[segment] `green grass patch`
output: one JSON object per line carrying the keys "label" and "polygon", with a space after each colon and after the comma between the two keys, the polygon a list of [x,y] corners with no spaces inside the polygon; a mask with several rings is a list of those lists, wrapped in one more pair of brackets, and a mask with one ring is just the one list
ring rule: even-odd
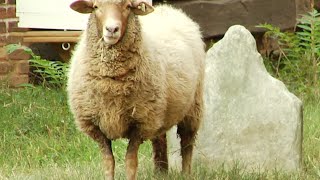
{"label": "green grass patch", "polygon": [[[100,153],[97,144],[76,129],[73,118],[68,108],[66,92],[59,90],[51,90],[47,88],[37,87],[33,88],[15,89],[0,88],[0,179],[89,179],[103,179],[102,163]],[[172,169],[168,175],[156,174],[153,170],[152,153],[151,146],[149,142],[144,143],[141,147],[139,153],[139,179],[175,179],[179,180],[190,179],[280,179],[320,179],[320,100],[310,100],[305,102],[304,115],[304,134],[303,155],[304,168],[301,173],[293,174],[286,174],[278,171],[255,173],[247,171],[240,167],[236,166],[233,169],[227,170],[223,167],[214,169],[208,167],[204,167],[200,164],[195,165],[193,169],[193,175],[189,177],[182,176],[178,171]],[[124,164],[124,158],[127,144],[127,140],[118,140],[113,143],[114,154],[116,159],[116,179],[125,179]]]}

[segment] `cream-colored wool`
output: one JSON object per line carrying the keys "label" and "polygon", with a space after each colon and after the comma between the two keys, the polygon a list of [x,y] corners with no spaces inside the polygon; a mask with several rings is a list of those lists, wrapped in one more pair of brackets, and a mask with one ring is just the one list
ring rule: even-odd
{"label": "cream-colored wool", "polygon": [[86,121],[92,121],[98,126],[108,139],[139,137],[144,140],[153,138],[164,133],[172,127],[185,120],[192,121],[190,129],[196,132],[202,119],[203,102],[202,89],[205,53],[199,26],[195,23],[182,12],[166,5],[156,7],[154,12],[145,16],[138,16],[130,14],[126,31],[124,37],[116,44],[110,47],[106,46],[97,27],[97,23],[93,13],[90,17],[87,29],[84,33],[72,57],[67,89],[69,97],[69,102],[71,109],[80,128],[85,132],[86,125]]}

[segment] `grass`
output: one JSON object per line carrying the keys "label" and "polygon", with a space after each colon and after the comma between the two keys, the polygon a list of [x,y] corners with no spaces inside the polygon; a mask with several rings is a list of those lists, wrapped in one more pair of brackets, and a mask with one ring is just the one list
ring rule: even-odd
{"label": "grass", "polygon": [[[97,144],[78,131],[74,125],[72,116],[68,109],[66,92],[59,90],[52,90],[39,87],[34,88],[14,89],[0,88],[0,179],[88,179],[103,179],[103,173],[101,165],[101,158]],[[175,179],[179,180],[190,179],[263,179],[320,179],[320,100],[310,100],[305,102],[304,121],[304,155],[303,159],[304,163],[304,169],[301,173],[293,174],[287,174],[277,171],[266,173],[252,173],[244,170],[240,167],[236,166],[232,169],[226,170],[222,167],[216,169],[212,169],[198,165],[194,166],[194,171],[192,177],[185,177],[175,170],[171,170],[168,175],[155,174],[153,171],[151,147],[149,142],[144,143],[141,147],[139,153],[139,179]],[[113,145],[116,161],[116,179],[125,179],[124,166],[123,160],[127,143],[125,140],[118,140]]]}

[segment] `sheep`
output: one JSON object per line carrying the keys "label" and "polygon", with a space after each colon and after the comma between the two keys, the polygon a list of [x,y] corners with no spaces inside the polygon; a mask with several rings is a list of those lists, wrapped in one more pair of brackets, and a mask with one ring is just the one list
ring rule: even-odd
{"label": "sheep", "polygon": [[99,144],[102,154],[106,179],[113,179],[115,163],[111,146],[112,141],[121,138],[125,138],[129,140],[125,159],[127,179],[136,179],[137,165],[137,155],[140,144],[147,140],[151,140],[153,148],[155,168],[164,172],[168,170],[166,131],[177,124],[177,132],[181,140],[182,172],[187,174],[191,173],[192,152],[197,132],[201,122],[203,112],[203,83],[205,51],[199,26],[182,11],[167,5],[161,5],[154,7],[143,0],[134,1],[130,0],[77,0],[69,6],[74,10],[81,13],[90,13],[87,26],[72,56],[68,79],[67,88],[70,109],[73,114],[78,128]]}

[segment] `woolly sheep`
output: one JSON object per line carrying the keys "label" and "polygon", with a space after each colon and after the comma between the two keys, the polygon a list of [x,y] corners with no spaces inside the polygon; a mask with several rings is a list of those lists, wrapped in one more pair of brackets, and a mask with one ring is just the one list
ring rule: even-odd
{"label": "woolly sheep", "polygon": [[67,89],[69,98],[70,109],[74,115],[77,126],[82,131],[98,143],[102,152],[105,171],[107,179],[113,179],[115,163],[111,146],[111,141],[120,138],[128,138],[129,142],[126,157],[126,174],[128,179],[136,179],[137,164],[137,156],[139,145],[146,140],[152,141],[154,155],[155,167],[166,172],[168,169],[166,131],[175,125],[179,126],[177,132],[181,139],[182,171],[190,174],[193,146],[202,117],[203,105],[203,84],[205,52],[199,26],[181,11],[166,5],[154,7],[142,0],[137,1],[125,0],[77,0],[69,6],[74,10],[81,13],[90,13],[89,21],[72,57]]}

